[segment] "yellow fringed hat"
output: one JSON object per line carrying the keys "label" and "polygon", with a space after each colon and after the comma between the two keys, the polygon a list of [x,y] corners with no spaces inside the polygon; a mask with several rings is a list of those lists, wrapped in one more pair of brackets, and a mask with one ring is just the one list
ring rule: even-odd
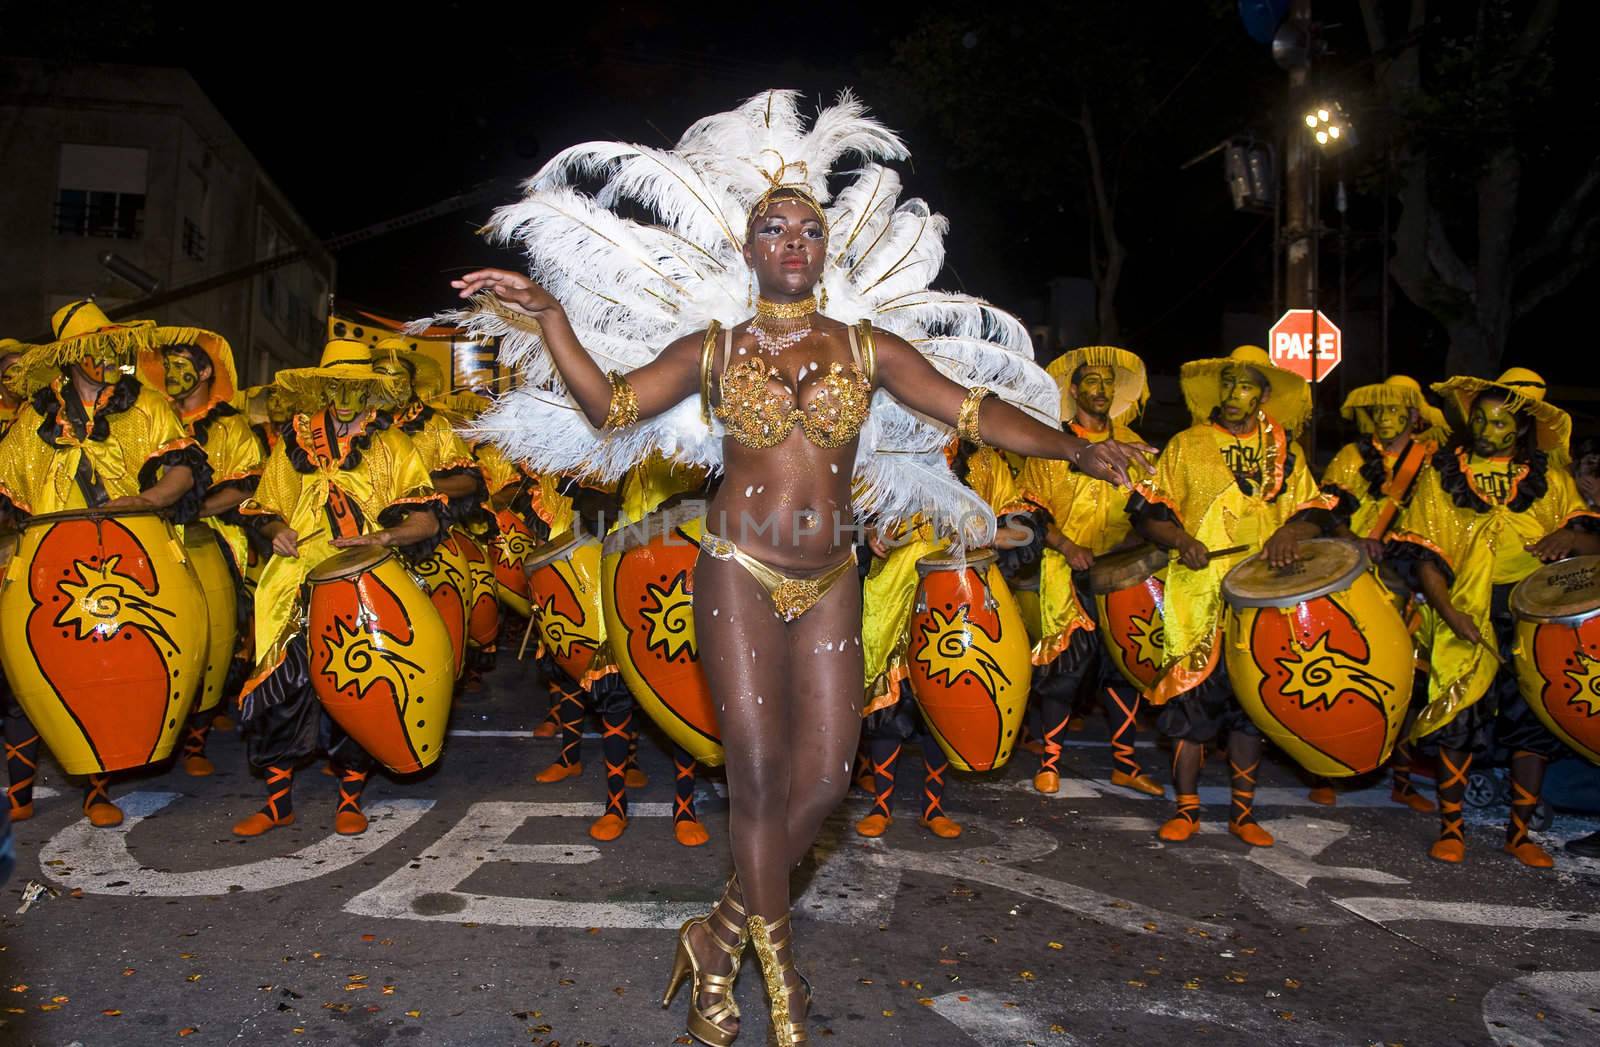
{"label": "yellow fringed hat", "polygon": [[1220,404],[1219,378],[1225,366],[1243,364],[1259,372],[1269,381],[1270,389],[1261,406],[1268,416],[1292,432],[1297,431],[1309,416],[1311,406],[1310,383],[1305,379],[1272,363],[1269,354],[1257,345],[1242,345],[1234,349],[1227,357],[1197,360],[1181,365],[1180,385],[1193,420],[1198,423],[1209,419],[1213,410]]}
{"label": "yellow fringed hat", "polygon": [[1505,395],[1510,410],[1529,413],[1535,420],[1538,449],[1564,457],[1568,452],[1572,427],[1570,416],[1563,410],[1545,400],[1547,386],[1541,375],[1527,368],[1511,367],[1493,381],[1469,376],[1457,376],[1432,385],[1432,390],[1443,398],[1463,423],[1468,419],[1474,402],[1484,391],[1493,390]]}
{"label": "yellow fringed hat", "polygon": [[423,401],[429,401],[449,391],[443,370],[432,357],[411,347],[403,338],[389,338],[380,341],[372,351],[372,359],[377,360],[386,356],[409,363],[414,377],[412,384],[415,397]]}
{"label": "yellow fringed hat", "polygon": [[[212,396],[204,411],[208,412],[218,403],[224,402],[237,405],[241,399],[236,368],[230,344],[219,334],[200,328],[166,328],[158,326],[155,330],[157,337],[151,346],[141,351],[140,363],[145,381],[159,389],[164,389],[163,352],[181,345],[194,345],[203,351],[212,364]],[[183,337],[170,337],[174,333],[180,333]]]}
{"label": "yellow fringed hat", "polygon": [[476,419],[492,405],[487,397],[474,392],[457,392],[443,394],[427,400],[427,405],[443,414],[454,423],[458,424]]}
{"label": "yellow fringed hat", "polygon": [[[134,373],[136,354],[155,345],[158,337],[156,323],[150,320],[114,324],[92,300],[85,299],[72,302],[56,311],[52,317],[51,325],[54,341],[30,347],[24,355],[12,386],[15,392],[27,397],[52,382],[59,376],[61,368],[86,359],[95,359],[107,363],[124,361],[126,373]],[[172,328],[166,330],[185,332],[193,329]]]}
{"label": "yellow fringed hat", "polygon": [[1449,426],[1443,411],[1428,402],[1420,384],[1410,376],[1396,374],[1389,377],[1384,382],[1360,387],[1350,393],[1341,408],[1342,418],[1355,421],[1361,434],[1371,434],[1374,430],[1370,409],[1381,406],[1397,406],[1416,409],[1427,431],[1447,435]]}
{"label": "yellow fringed hat", "polygon": [[326,343],[318,366],[283,370],[276,375],[275,384],[302,404],[319,404],[326,401],[326,393],[330,383],[364,383],[369,398],[392,399],[401,387],[399,380],[376,371],[372,366],[372,351],[364,343],[347,339],[332,339]]}
{"label": "yellow fringed hat", "polygon": [[1070,391],[1071,377],[1080,366],[1107,367],[1114,369],[1116,394],[1109,412],[1112,425],[1128,424],[1142,413],[1149,393],[1146,369],[1141,359],[1131,351],[1119,347],[1098,345],[1074,348],[1050,363],[1045,370],[1056,380],[1061,392],[1060,410],[1063,423],[1071,420],[1077,413],[1076,402]]}

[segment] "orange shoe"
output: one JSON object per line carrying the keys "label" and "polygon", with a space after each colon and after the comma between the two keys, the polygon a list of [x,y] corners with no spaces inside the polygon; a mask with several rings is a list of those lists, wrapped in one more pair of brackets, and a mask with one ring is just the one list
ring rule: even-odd
{"label": "orange shoe", "polygon": [[1541,846],[1527,840],[1519,844],[1508,843],[1504,845],[1505,852],[1513,856],[1525,866],[1532,868],[1545,869],[1552,868],[1554,864],[1552,857]]}
{"label": "orange shoe", "polygon": [[1330,785],[1321,785],[1311,788],[1308,794],[1308,799],[1313,803],[1324,806],[1336,806],[1338,801],[1337,791]]}
{"label": "orange shoe", "polygon": [[1436,803],[1415,790],[1404,792],[1397,790],[1391,790],[1391,801],[1408,807],[1415,812],[1427,814],[1437,811]]}
{"label": "orange shoe", "polygon": [[535,776],[535,782],[546,784],[555,783],[581,774],[582,768],[581,761],[569,765],[558,763],[554,763]]}
{"label": "orange shoe", "polygon": [[686,847],[696,847],[701,846],[709,842],[710,836],[703,824],[694,820],[684,819],[677,821],[674,825],[674,835],[679,844]]}
{"label": "orange shoe", "polygon": [[1430,857],[1438,861],[1453,864],[1463,863],[1465,856],[1465,845],[1461,840],[1450,838],[1442,838],[1437,840],[1431,845],[1429,853]]}
{"label": "orange shoe", "polygon": [[940,815],[930,819],[919,819],[919,824],[937,836],[944,839],[954,839],[959,837],[963,831],[960,825],[944,815]]}
{"label": "orange shoe", "polygon": [[856,825],[856,832],[861,836],[869,838],[881,837],[885,832],[892,822],[892,818],[876,813],[872,813],[861,819]]}
{"label": "orange shoe", "polygon": [[1170,819],[1162,825],[1158,832],[1159,839],[1170,842],[1184,842],[1197,833],[1199,828],[1199,821],[1179,814]]}
{"label": "orange shoe", "polygon": [[23,821],[31,819],[34,815],[35,811],[34,805],[31,801],[25,804],[13,804],[10,809],[9,814],[10,821],[15,822]]}
{"label": "orange shoe", "polygon": [[212,775],[215,770],[214,764],[205,756],[199,753],[183,757],[182,765],[184,772],[190,777],[207,777]]}
{"label": "orange shoe", "polygon": [[337,774],[333,767],[331,762],[324,762],[321,769],[321,773],[325,776],[333,777],[337,777]]}
{"label": "orange shoe", "polygon": [[1148,775],[1143,773],[1132,775],[1122,771],[1113,771],[1110,780],[1113,785],[1131,789],[1150,796],[1161,797],[1165,795],[1165,790],[1161,785]]}
{"label": "orange shoe", "polygon": [[213,719],[212,724],[212,729],[216,731],[227,732],[233,730],[235,725],[233,720],[228,714],[218,712]]}
{"label": "orange shoe", "polygon": [[243,837],[254,837],[262,835],[273,829],[294,824],[295,816],[293,811],[279,819],[275,819],[264,811],[258,811],[235,824],[232,829],[233,834]]}
{"label": "orange shoe", "polygon": [[612,842],[621,836],[628,826],[628,820],[613,813],[607,813],[592,823],[588,830],[589,835],[594,839],[601,842]]}
{"label": "orange shoe", "polygon": [[1058,772],[1049,770],[1040,770],[1033,779],[1033,785],[1036,791],[1043,794],[1058,794],[1060,787],[1060,777]]}
{"label": "orange shoe", "polygon": [[1230,821],[1228,831],[1247,844],[1254,847],[1270,847],[1274,845],[1274,838],[1258,824],[1253,821],[1243,823]]}
{"label": "orange shoe", "polygon": [[532,731],[532,737],[540,739],[545,739],[554,738],[558,732],[557,724],[552,720],[547,719]]}
{"label": "orange shoe", "polygon": [[625,786],[630,789],[644,789],[648,784],[649,780],[647,775],[640,769],[636,767],[629,767],[625,774]]}
{"label": "orange shoe", "polygon": [[367,816],[359,810],[351,810],[347,809],[338,811],[335,816],[334,825],[337,834],[348,836],[361,835],[367,830],[369,823]]}
{"label": "orange shoe", "polygon": [[860,776],[856,779],[855,784],[861,791],[869,795],[876,795],[876,780],[874,774],[868,773]]}
{"label": "orange shoe", "polygon": [[1069,718],[1066,729],[1071,733],[1080,733],[1086,730],[1087,726],[1086,718],[1072,714]]}
{"label": "orange shoe", "polygon": [[113,803],[107,802],[98,802],[88,806],[84,815],[95,828],[109,828],[118,826],[123,823],[124,817],[122,810]]}
{"label": "orange shoe", "polygon": [[1021,743],[1020,748],[1029,753],[1040,756],[1044,755],[1046,751],[1044,743],[1038,740],[1030,738]]}

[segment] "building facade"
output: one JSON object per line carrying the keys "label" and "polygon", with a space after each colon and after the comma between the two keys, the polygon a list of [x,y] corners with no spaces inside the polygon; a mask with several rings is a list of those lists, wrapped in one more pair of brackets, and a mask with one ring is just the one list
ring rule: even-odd
{"label": "building facade", "polygon": [[[166,295],[206,280],[218,285],[140,313],[164,323],[205,327],[230,339],[242,382],[256,385],[281,368],[316,363],[335,281],[335,263],[189,74],[181,69],[0,59],[0,335],[28,340],[45,335],[52,311],[70,300],[91,295],[109,311],[155,294]],[[296,252],[298,259],[252,272],[254,264]]]}

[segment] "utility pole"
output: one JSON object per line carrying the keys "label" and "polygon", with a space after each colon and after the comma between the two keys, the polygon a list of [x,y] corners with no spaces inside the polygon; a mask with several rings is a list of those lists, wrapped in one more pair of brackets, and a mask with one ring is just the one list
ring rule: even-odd
{"label": "utility pole", "polygon": [[1288,68],[1290,121],[1285,144],[1285,228],[1283,232],[1287,256],[1285,299],[1287,308],[1313,308],[1315,296],[1315,235],[1312,203],[1313,183],[1312,144],[1299,120],[1307,99],[1312,57],[1311,0],[1291,0],[1287,23],[1299,31],[1307,44],[1304,60],[1293,64]]}

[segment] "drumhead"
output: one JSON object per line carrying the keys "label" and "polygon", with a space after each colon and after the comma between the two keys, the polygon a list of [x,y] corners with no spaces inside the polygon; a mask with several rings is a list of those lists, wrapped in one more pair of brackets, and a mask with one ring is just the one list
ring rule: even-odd
{"label": "drumhead", "polygon": [[1148,579],[1168,564],[1170,558],[1167,551],[1153,545],[1146,544],[1121,552],[1108,554],[1097,558],[1089,571],[1089,583],[1091,594],[1104,595],[1124,589]]}
{"label": "drumhead", "polygon": [[1540,567],[1516,586],[1510,595],[1510,606],[1517,617],[1531,621],[1564,624],[1576,624],[1593,616],[1600,607],[1600,555],[1575,557]]}
{"label": "drumhead", "polygon": [[947,553],[932,553],[919,558],[916,565],[919,577],[938,571],[962,570],[969,567],[982,574],[996,561],[996,555],[993,550],[986,549],[970,555],[958,556]]}
{"label": "drumhead", "polygon": [[89,509],[69,510],[35,515],[29,518],[25,525],[25,529],[43,525],[53,525],[59,523],[78,520],[106,520],[159,515],[158,509],[121,510]]}
{"label": "drumhead", "polygon": [[1265,607],[1288,607],[1332,593],[1346,590],[1370,565],[1364,551],[1354,543],[1339,539],[1317,538],[1300,543],[1300,559],[1289,567],[1281,569],[1271,568],[1261,554],[1255,554],[1229,571],[1222,584],[1223,597],[1235,608]]}
{"label": "drumhead", "polygon": [[577,531],[568,531],[555,537],[534,551],[524,563],[524,570],[530,574],[534,571],[555,560],[563,558],[581,543],[596,541],[592,536]]}
{"label": "drumhead", "polygon": [[319,583],[348,577],[368,571],[393,555],[390,549],[380,546],[357,546],[341,550],[322,562],[307,575],[308,582]]}
{"label": "drumhead", "polygon": [[648,543],[704,515],[705,507],[703,502],[682,502],[648,513],[642,521],[620,527],[606,536],[603,543],[603,554],[607,556],[632,550]]}

